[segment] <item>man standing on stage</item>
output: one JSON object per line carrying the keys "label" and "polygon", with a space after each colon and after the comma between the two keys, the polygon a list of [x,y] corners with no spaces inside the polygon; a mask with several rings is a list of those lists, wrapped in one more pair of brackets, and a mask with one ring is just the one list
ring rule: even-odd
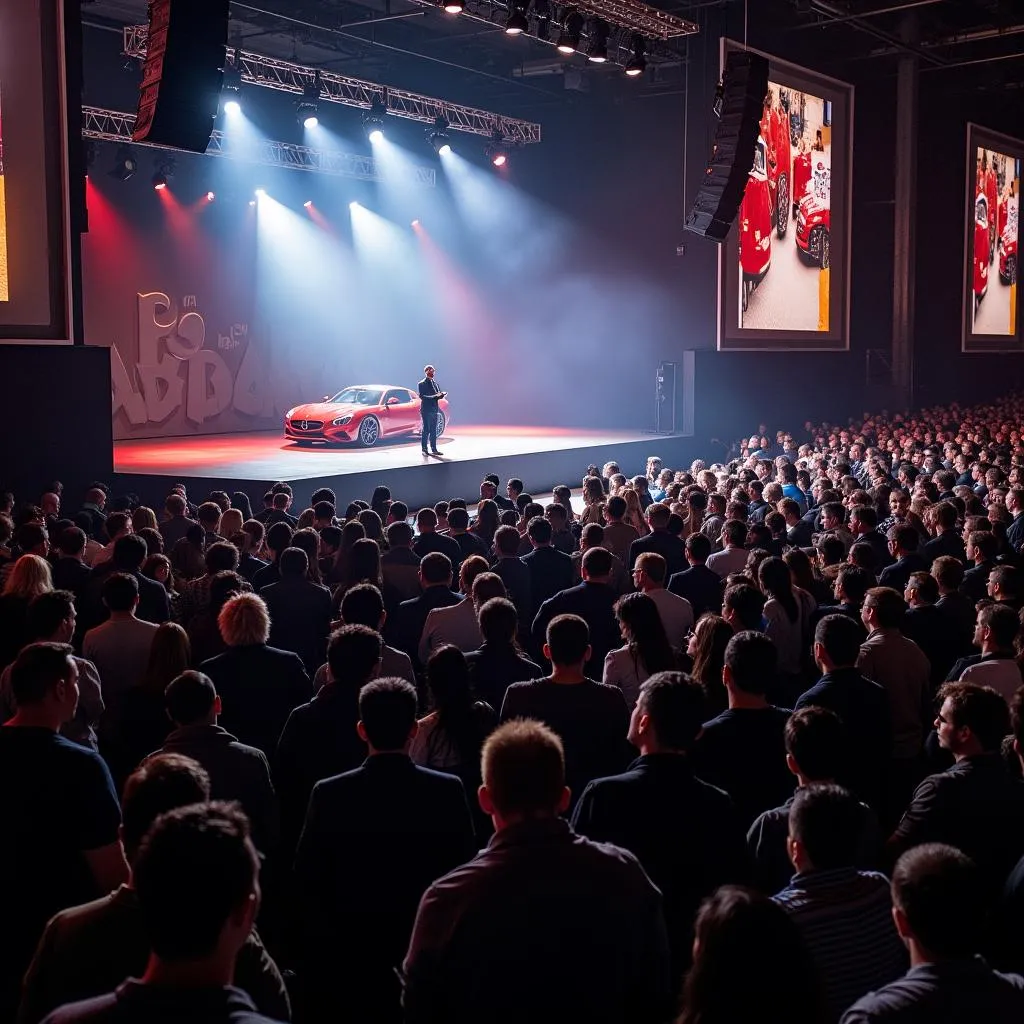
{"label": "man standing on stage", "polygon": [[422,430],[421,443],[423,454],[428,454],[428,440],[429,442],[429,454],[440,455],[437,446],[437,425],[439,401],[446,396],[446,392],[441,392],[434,380],[435,368],[428,364],[424,369],[425,378],[419,382],[418,389],[421,405]]}

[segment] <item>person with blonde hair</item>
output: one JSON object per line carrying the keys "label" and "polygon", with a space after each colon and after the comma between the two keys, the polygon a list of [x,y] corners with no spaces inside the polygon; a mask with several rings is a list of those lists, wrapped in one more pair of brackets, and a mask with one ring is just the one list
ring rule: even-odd
{"label": "person with blonde hair", "polygon": [[7,576],[0,599],[0,668],[12,662],[21,648],[29,641],[27,619],[29,606],[34,598],[53,589],[50,565],[43,557],[33,554],[26,554],[17,559]]}
{"label": "person with blonde hair", "polygon": [[236,508],[230,508],[222,514],[221,518],[220,531],[221,535],[230,540],[234,535],[242,530],[244,520],[241,511]]}
{"label": "person with blonde hair", "polygon": [[630,487],[623,487],[617,494],[626,501],[627,509],[622,521],[635,529],[640,537],[645,536],[651,532],[649,525],[643,512],[639,494]]}
{"label": "person with blonde hair", "polygon": [[139,506],[131,511],[131,515],[134,531],[137,533],[144,529],[158,529],[158,521],[155,513],[151,508],[144,506]]}
{"label": "person with blonde hair", "polygon": [[220,724],[242,742],[257,747],[269,757],[274,756],[282,730],[292,709],[307,702],[312,695],[312,687],[301,658],[297,654],[268,646],[271,618],[264,600],[255,594],[243,593],[227,600],[218,615],[218,627],[228,650],[202,663],[198,668],[213,681],[223,706]]}

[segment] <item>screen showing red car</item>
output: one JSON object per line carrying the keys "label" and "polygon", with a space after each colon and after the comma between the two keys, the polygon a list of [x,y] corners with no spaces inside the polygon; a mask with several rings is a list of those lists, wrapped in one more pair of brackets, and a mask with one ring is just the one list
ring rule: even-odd
{"label": "screen showing red car", "polygon": [[1018,247],[1020,158],[991,148],[973,146],[973,165],[967,169],[973,180],[973,201],[969,208],[967,234],[970,266],[968,275],[971,334],[982,335],[1016,336],[1017,330],[1016,292]]}

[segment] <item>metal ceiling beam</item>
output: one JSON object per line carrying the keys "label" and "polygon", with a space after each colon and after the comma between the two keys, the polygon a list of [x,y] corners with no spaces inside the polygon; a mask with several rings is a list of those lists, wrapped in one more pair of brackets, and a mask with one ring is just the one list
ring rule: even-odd
{"label": "metal ceiling beam", "polygon": [[[452,129],[490,138],[498,132],[507,144],[526,145],[541,142],[540,124],[500,115],[495,113],[305,65],[270,57],[238,48],[232,52],[244,83],[301,95],[318,74],[322,83],[321,100],[368,110],[378,100],[391,115],[432,125],[439,116],[445,118]],[[123,51],[126,56],[145,59],[148,36],[148,26],[125,26],[123,33]]]}
{"label": "metal ceiling beam", "polygon": [[[373,157],[349,152],[324,150],[266,139],[238,146],[233,137],[215,129],[205,155],[225,157],[253,164],[363,180],[383,180],[384,176]],[[89,139],[164,150],[174,148],[146,142],[134,142],[132,136],[135,120],[135,114],[84,105],[82,109],[82,136]],[[410,184],[433,188],[436,184],[435,168],[417,165],[410,168],[405,176]],[[396,167],[399,176],[406,173]]]}
{"label": "metal ceiling beam", "polygon": [[915,56],[927,63],[936,66],[943,66],[948,62],[915,44],[908,43],[891,33],[881,29],[857,15],[852,15],[850,11],[828,0],[810,0],[811,10],[837,18],[842,18],[853,27],[886,43],[894,50]]}
{"label": "metal ceiling beam", "polygon": [[909,0],[909,2],[892,5],[862,12],[845,14],[841,16],[825,17],[821,20],[810,22],[796,26],[796,30],[817,29],[894,13],[900,13],[915,8],[938,5],[946,0]]}

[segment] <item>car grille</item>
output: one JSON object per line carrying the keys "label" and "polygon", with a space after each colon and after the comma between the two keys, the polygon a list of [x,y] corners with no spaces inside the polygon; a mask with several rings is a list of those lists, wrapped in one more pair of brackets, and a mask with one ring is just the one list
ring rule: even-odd
{"label": "car grille", "polygon": [[322,429],[323,425],[323,421],[311,420],[291,419],[291,428],[298,431],[318,431]]}

